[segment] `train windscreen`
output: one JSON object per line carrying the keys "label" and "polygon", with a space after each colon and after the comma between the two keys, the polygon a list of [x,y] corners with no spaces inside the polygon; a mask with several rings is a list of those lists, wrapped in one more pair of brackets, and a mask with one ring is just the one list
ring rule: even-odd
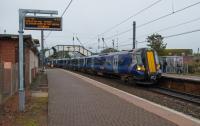
{"label": "train windscreen", "polygon": [[137,51],[139,52],[136,52],[136,56],[137,64],[139,65],[143,65],[141,53],[141,51]]}

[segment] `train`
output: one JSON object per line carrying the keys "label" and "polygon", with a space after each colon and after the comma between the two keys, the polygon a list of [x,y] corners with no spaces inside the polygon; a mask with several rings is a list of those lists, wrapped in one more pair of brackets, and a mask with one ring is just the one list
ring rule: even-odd
{"label": "train", "polygon": [[126,81],[132,80],[134,83],[141,84],[149,85],[157,83],[161,77],[161,73],[159,61],[157,52],[153,49],[149,48],[140,48],[136,49],[133,49],[133,50],[102,54],[89,56],[87,57],[72,58],[54,59],[49,61],[49,64],[51,64],[51,66],[72,70],[80,71],[94,74],[103,75],[111,75],[119,77]]}

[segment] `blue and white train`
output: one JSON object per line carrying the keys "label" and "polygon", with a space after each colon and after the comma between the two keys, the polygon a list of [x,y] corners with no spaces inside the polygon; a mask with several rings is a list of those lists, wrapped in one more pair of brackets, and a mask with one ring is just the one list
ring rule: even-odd
{"label": "blue and white train", "polygon": [[106,75],[110,74],[111,75],[115,75],[125,79],[126,80],[132,80],[137,83],[140,84],[154,84],[158,81],[161,76],[161,72],[159,62],[158,56],[156,51],[152,49],[148,48],[139,48],[141,49],[136,49],[129,51],[125,51],[113,53],[99,55],[95,55],[87,57],[74,58],[68,59],[55,59],[51,61],[50,61],[53,66],[56,67],[68,69],[97,74]]}

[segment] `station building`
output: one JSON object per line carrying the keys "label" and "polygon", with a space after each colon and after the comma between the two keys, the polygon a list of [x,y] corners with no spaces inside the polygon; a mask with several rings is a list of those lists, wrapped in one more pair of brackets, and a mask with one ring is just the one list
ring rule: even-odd
{"label": "station building", "polygon": [[[9,34],[0,34],[0,91],[4,93],[5,94],[11,94],[16,92],[18,88],[18,55],[19,39],[19,35]],[[28,87],[31,83],[32,81],[35,77],[38,71],[39,59],[39,52],[37,48],[37,47],[39,44],[39,40],[33,39],[31,35],[24,35],[24,74],[25,78],[24,83],[25,81],[25,87]]]}

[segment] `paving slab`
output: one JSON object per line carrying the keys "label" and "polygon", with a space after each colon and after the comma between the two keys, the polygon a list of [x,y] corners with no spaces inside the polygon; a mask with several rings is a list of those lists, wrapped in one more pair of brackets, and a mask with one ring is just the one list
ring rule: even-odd
{"label": "paving slab", "polygon": [[121,98],[95,86],[87,82],[82,79],[77,77],[62,70],[58,69],[52,69],[47,71],[48,75],[49,89],[49,93],[48,116],[48,120],[49,126],[175,126],[177,125],[170,121],[152,113],[131,103],[126,101]]}

